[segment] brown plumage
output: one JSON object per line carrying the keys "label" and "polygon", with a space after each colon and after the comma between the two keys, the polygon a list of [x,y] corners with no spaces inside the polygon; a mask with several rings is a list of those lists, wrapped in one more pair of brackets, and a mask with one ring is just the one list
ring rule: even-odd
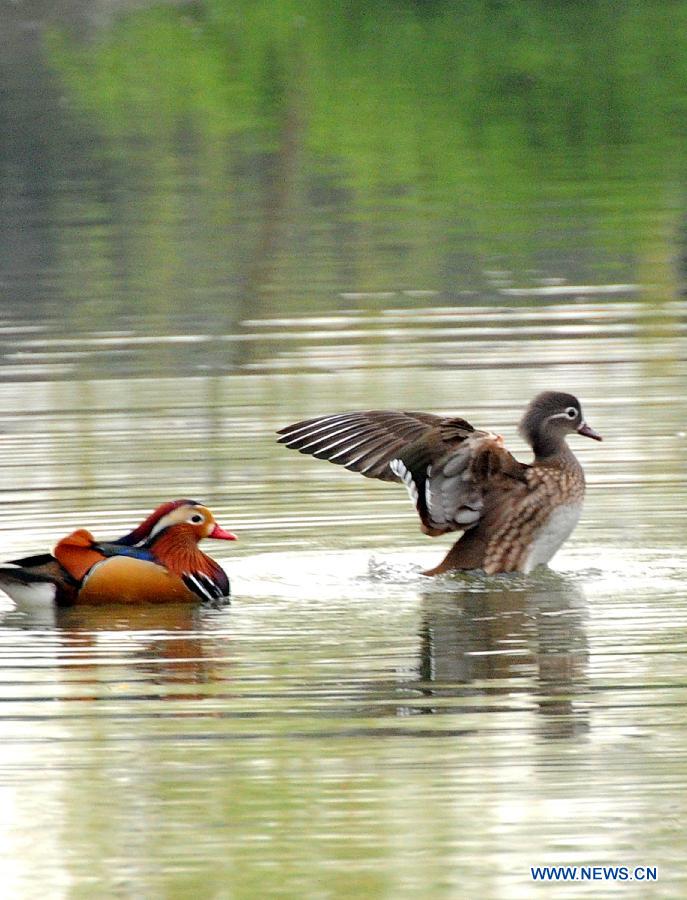
{"label": "brown plumage", "polygon": [[430,575],[453,569],[483,569],[489,573],[517,571],[526,572],[550,559],[572,531],[579,516],[585,488],[584,472],[566,442],[566,435],[574,432],[602,440],[584,421],[579,401],[571,394],[544,391],[531,402],[520,424],[521,433],[536,453],[533,465],[518,462],[505,447],[501,436],[475,428],[463,419],[415,412],[375,410],[319,417],[281,428],[279,441],[296,450],[343,466],[371,478],[403,482],[415,504],[423,531],[430,536],[463,530],[463,534],[438,566],[424,573]]}

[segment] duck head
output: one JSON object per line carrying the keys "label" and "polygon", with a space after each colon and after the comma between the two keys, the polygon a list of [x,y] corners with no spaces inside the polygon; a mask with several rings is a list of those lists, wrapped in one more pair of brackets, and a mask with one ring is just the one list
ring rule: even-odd
{"label": "duck head", "polygon": [[[149,532],[148,541],[154,540],[161,532],[173,527],[188,526],[182,530],[189,534],[193,534],[197,543],[206,538],[225,540],[237,540],[236,535],[222,528],[216,521],[211,511],[203,505],[194,501],[174,501],[175,505],[170,509],[162,511],[157,517]],[[163,509],[161,506],[157,512]]]}
{"label": "duck head", "polygon": [[192,531],[198,541],[207,538],[227,540],[237,540],[237,537],[219,526],[210,510],[202,504],[196,501],[184,498],[165,503],[156,508],[136,529],[119,539],[115,543],[127,546],[137,546],[145,543],[165,529],[173,525],[186,524],[192,526]]}
{"label": "duck head", "polygon": [[520,433],[533,449],[538,458],[547,457],[559,452],[568,434],[575,433],[600,441],[602,437],[586,423],[579,400],[572,394],[561,392],[547,391],[539,394],[531,401],[524,414],[519,426]]}

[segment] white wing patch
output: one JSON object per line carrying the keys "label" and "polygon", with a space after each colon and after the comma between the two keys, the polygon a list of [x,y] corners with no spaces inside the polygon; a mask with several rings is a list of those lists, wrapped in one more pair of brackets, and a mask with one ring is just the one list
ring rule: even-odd
{"label": "white wing patch", "polygon": [[427,479],[425,485],[425,500],[430,520],[433,519],[435,511],[433,504],[433,494],[431,488],[431,478],[432,466],[430,465],[427,471]]}
{"label": "white wing patch", "polygon": [[417,507],[418,497],[418,489],[413,478],[412,474],[400,459],[396,458],[389,462],[389,466],[393,473],[402,480],[414,505]]}

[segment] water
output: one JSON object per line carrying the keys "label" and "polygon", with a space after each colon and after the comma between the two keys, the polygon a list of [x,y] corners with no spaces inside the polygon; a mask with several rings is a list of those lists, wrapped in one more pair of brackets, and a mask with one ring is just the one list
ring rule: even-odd
{"label": "water", "polygon": [[[118,536],[163,500],[189,496],[206,502],[240,543],[207,547],[231,575],[234,599],[229,609],[20,608],[0,599],[0,823],[4,893],[10,897],[531,897],[531,865],[656,866],[658,882],[623,886],[634,896],[683,897],[687,621],[685,500],[687,320],[680,292],[684,210],[678,54],[662,53],[675,40],[682,4],[620,14],[587,30],[588,4],[570,4],[558,19],[530,11],[530,30],[515,30],[514,9],[494,6],[487,19],[451,6],[389,15],[373,6],[336,22],[323,4],[242,7],[234,20],[222,0],[198,4],[13,4],[4,14],[2,116],[15,125],[1,152],[0,383],[2,559],[42,551],[75,526]],[[589,480],[581,524],[548,569],[522,576],[459,575],[428,580],[418,573],[441,559],[451,539],[424,539],[404,491],[288,451],[273,440],[276,428],[307,416],[347,409],[397,407],[458,414],[502,434],[517,456],[528,457],[515,425],[532,394],[551,386],[575,392],[604,444],[570,438]],[[566,897],[611,894],[610,882],[582,881],[564,886]],[[457,56],[446,21],[475,15]],[[459,110],[437,72],[464,86]],[[589,85],[611,84],[603,98]]]}

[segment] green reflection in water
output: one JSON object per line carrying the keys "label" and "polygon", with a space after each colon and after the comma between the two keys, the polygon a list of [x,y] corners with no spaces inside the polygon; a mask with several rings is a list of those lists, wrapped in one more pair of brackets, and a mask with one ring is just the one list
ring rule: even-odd
{"label": "green reflection in water", "polygon": [[[404,3],[252,3],[209,0],[189,6],[130,12],[90,44],[79,43],[58,30],[49,39],[49,56],[89,129],[100,133],[100,152],[127,194],[87,192],[86,213],[107,223],[86,242],[64,239],[65,270],[75,272],[72,295],[98,295],[118,276],[140,295],[138,311],[158,314],[165,322],[199,300],[215,327],[234,327],[240,310],[258,314],[278,303],[281,308],[319,308],[339,290],[387,290],[401,287],[484,291],[484,267],[506,266],[519,282],[532,283],[532,270],[577,279],[643,281],[659,298],[675,291],[674,251],[681,211],[678,182],[684,171],[684,153],[687,13],[687,4],[430,3],[420,7]],[[113,263],[117,247],[125,259],[124,272]],[[95,303],[94,317],[108,315]],[[72,266],[75,252],[84,265]]]}

